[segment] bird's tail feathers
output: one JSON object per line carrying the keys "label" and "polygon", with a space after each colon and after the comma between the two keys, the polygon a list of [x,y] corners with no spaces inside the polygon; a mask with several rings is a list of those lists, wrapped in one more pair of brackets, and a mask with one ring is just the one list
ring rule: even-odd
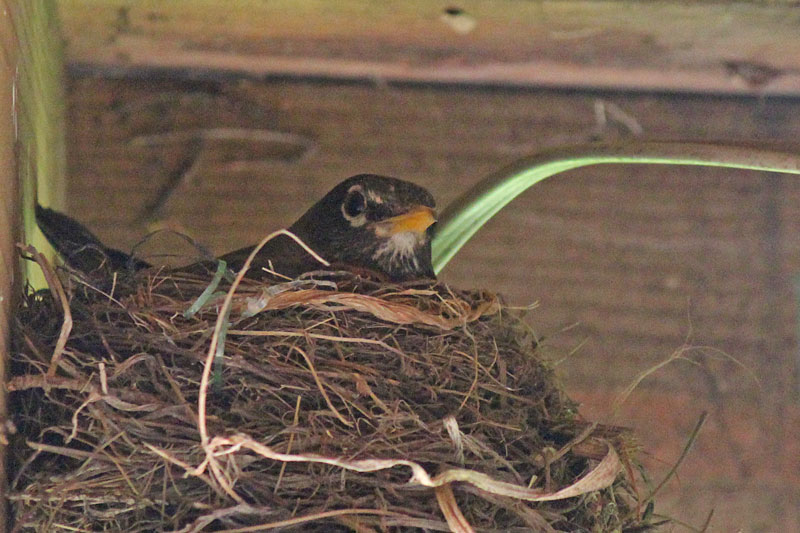
{"label": "bird's tail feathers", "polygon": [[136,270],[150,266],[145,262],[137,259],[123,252],[106,246],[90,231],[80,223],[64,214],[37,204],[36,209],[36,216],[37,224],[46,238],[70,267],[83,272],[89,273],[101,270]]}

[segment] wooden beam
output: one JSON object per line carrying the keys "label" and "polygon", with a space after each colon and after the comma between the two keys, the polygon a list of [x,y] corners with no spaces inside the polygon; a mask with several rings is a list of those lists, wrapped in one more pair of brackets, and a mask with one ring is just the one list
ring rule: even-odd
{"label": "wooden beam", "polygon": [[[17,155],[18,166],[17,173],[20,194],[15,200],[20,202],[23,231],[18,237],[52,259],[55,253],[37,228],[33,209],[35,202],[58,209],[63,209],[65,204],[65,181],[66,167],[63,50],[59,20],[55,0],[12,0],[12,16],[19,43],[19,56],[17,60],[15,77],[9,78],[14,83],[16,98],[15,125],[18,138]],[[25,278],[34,289],[46,286],[41,270],[31,262],[25,262]]]}
{"label": "wooden beam", "polygon": [[[13,304],[17,278],[19,273],[14,244],[19,234],[20,225],[14,148],[15,144],[14,90],[13,83],[18,52],[18,44],[12,20],[6,11],[0,15],[0,86],[0,190],[4,191],[0,196],[0,382],[5,383],[5,369],[8,361],[11,312]],[[0,495],[5,503],[6,480],[5,459],[5,442],[0,442]],[[0,419],[6,421],[6,399],[4,391],[0,391]],[[6,522],[5,504],[0,507],[0,531],[4,531]]]}
{"label": "wooden beam", "polygon": [[157,0],[135,3],[122,0],[58,0],[65,29],[68,61],[72,66],[105,69],[110,72],[152,67],[230,72],[255,76],[294,76],[398,82],[447,83],[524,86],[557,86],[753,94],[800,94],[800,34],[796,31],[797,11],[791,1],[761,2],[678,2],[562,0],[546,1],[493,0],[373,2],[364,0],[292,0],[223,2],[212,0]]}
{"label": "wooden beam", "polygon": [[[36,190],[35,181],[39,180],[43,200],[58,205],[63,199],[63,178],[65,166],[62,59],[60,34],[53,0],[4,0],[0,14],[0,127],[0,246],[0,381],[5,383],[5,372],[9,342],[11,315],[21,290],[22,271],[15,244],[34,234],[33,206]],[[4,442],[0,442],[0,492],[5,492]],[[0,507],[0,531],[4,530],[6,523],[6,505]],[[5,395],[0,392],[0,419],[5,420]],[[29,238],[41,250],[43,244]],[[36,285],[36,275],[28,278]]]}

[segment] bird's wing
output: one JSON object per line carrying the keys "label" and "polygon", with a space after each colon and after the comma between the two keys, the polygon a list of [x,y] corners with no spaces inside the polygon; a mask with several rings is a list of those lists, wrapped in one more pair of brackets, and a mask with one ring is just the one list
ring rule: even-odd
{"label": "bird's wing", "polygon": [[[324,268],[323,264],[315,259],[291,238],[285,235],[278,235],[265,244],[254,258],[247,273],[247,277],[254,278],[260,278],[270,274],[266,271],[272,271],[290,278],[294,278],[306,272],[317,270]],[[245,262],[256,246],[248,246],[223,255],[218,258],[225,261],[230,269],[237,271],[243,267]]]}

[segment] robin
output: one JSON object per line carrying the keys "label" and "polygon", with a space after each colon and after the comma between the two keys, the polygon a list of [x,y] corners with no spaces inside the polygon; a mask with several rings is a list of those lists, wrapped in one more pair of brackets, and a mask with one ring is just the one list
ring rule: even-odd
{"label": "robin", "polygon": [[[361,174],[349,178],[337,185],[287,229],[335,268],[372,272],[393,281],[405,281],[419,279],[435,279],[431,258],[431,236],[436,217],[433,196],[422,187],[399,179],[369,174]],[[149,263],[118,250],[106,246],[82,225],[63,214],[37,205],[36,211],[37,223],[48,240],[72,268],[87,273],[95,271],[134,271],[150,267]],[[274,272],[293,278],[310,271],[326,267],[288,235],[279,235],[264,246],[255,257],[248,272],[248,277],[261,278]],[[218,257],[232,269],[239,270],[253,250],[252,245]],[[216,268],[217,261],[203,261],[175,270],[192,272]]]}

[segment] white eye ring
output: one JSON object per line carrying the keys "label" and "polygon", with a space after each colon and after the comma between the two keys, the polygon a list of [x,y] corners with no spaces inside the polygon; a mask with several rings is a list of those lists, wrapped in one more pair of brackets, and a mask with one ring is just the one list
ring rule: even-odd
{"label": "white eye ring", "polygon": [[362,226],[366,221],[367,200],[360,185],[354,185],[349,190],[341,206],[341,210],[344,218],[350,222],[351,226],[355,227]]}

